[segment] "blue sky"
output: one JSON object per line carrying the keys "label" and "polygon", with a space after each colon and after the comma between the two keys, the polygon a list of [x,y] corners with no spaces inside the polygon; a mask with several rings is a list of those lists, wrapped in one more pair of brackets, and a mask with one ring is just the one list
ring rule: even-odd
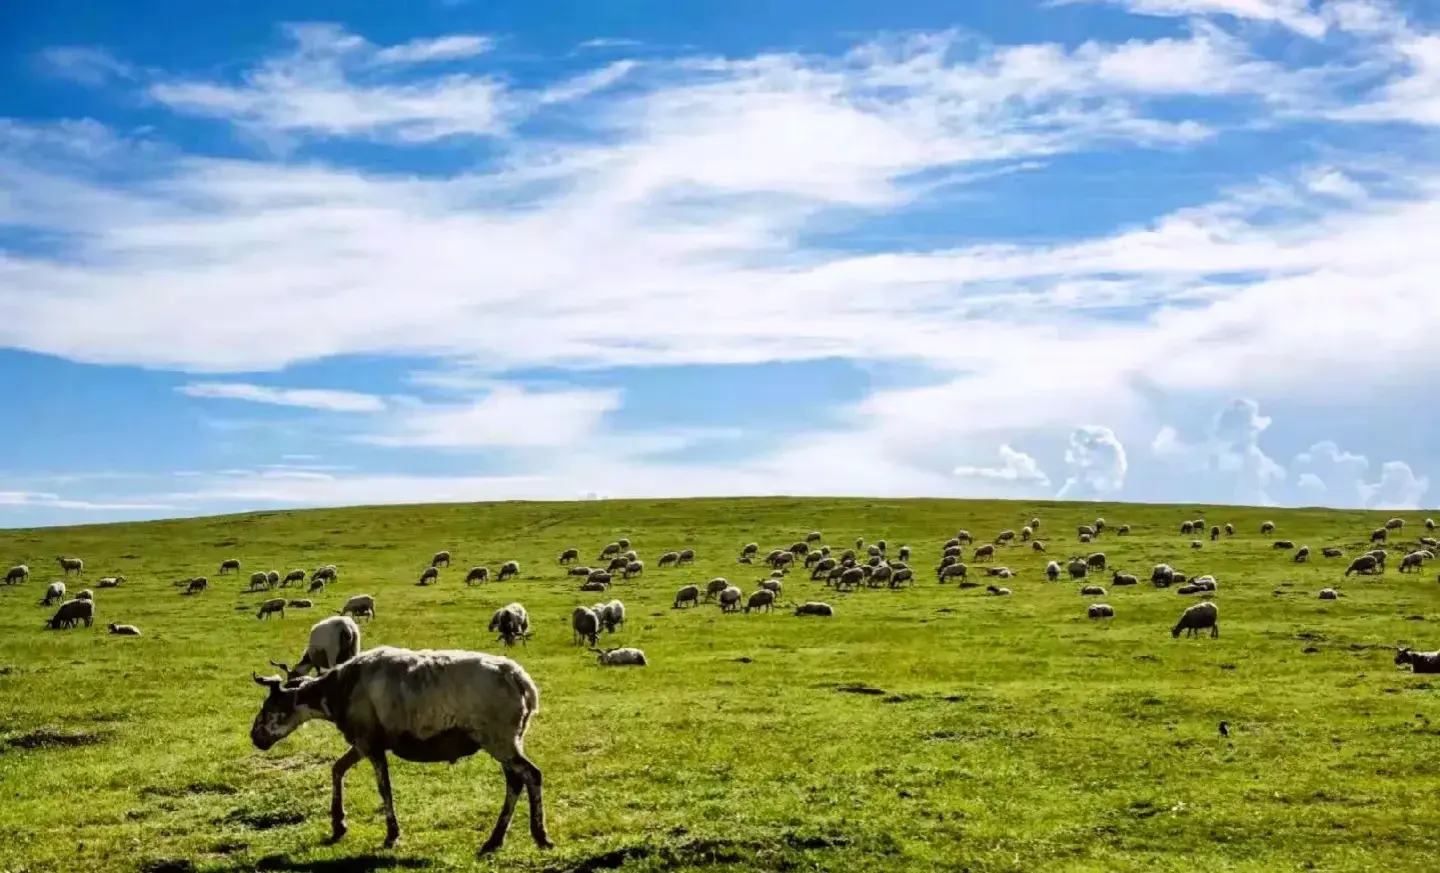
{"label": "blue sky", "polygon": [[667,2],[260,2],[199,9],[189,2],[60,2],[0,10],[0,391],[10,415],[0,434],[0,526],[71,523],[278,507],[414,501],[784,493],[1117,499],[1416,508],[1432,504],[1440,441],[1433,428],[1440,333],[1440,7],[1396,0],[1174,0]]}

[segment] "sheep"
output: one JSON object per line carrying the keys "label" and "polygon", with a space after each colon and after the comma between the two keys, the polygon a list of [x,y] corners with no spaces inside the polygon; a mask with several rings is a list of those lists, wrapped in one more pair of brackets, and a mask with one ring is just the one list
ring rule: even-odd
{"label": "sheep", "polygon": [[1112,585],[1117,586],[1131,586],[1138,585],[1138,578],[1130,574],[1123,574],[1118,571],[1112,571]]}
{"label": "sheep", "polygon": [[1101,586],[1092,584],[1084,586],[1080,589],[1080,594],[1086,596],[1105,596],[1106,590]]}
{"label": "sheep", "polygon": [[587,577],[585,585],[599,585],[605,588],[609,588],[613,581],[613,576],[608,572],[601,570],[593,570]]}
{"label": "sheep", "polygon": [[1162,563],[1156,565],[1152,570],[1151,582],[1158,587],[1162,587],[1170,585],[1174,579],[1175,571],[1170,565]]}
{"label": "sheep", "polygon": [[11,585],[29,581],[30,571],[28,565],[22,564],[10,568],[7,572],[5,578],[5,584]]}
{"label": "sheep", "polygon": [[754,592],[750,595],[744,608],[745,613],[749,613],[753,609],[760,610],[773,611],[773,606],[776,597],[775,592],[762,588]]}
{"label": "sheep", "polygon": [[824,558],[817,563],[812,571],[811,580],[817,580],[822,576],[827,574],[837,566],[837,562],[832,558]]}
{"label": "sheep", "polygon": [[1365,554],[1375,558],[1379,564],[1384,565],[1388,558],[1388,552],[1384,549],[1377,549],[1366,552]]}
{"label": "sheep", "polygon": [[[259,590],[264,589],[269,587],[269,580],[266,572],[254,572],[250,578],[249,583],[249,590],[253,592]],[[103,583],[108,580],[101,580],[102,587],[105,587]]]}
{"label": "sheep", "polygon": [[1087,566],[1092,569],[1096,569],[1103,570],[1107,568],[1107,560],[1106,555],[1102,552],[1097,552],[1089,555],[1086,559]]}
{"label": "sheep", "polygon": [[1092,527],[1088,525],[1081,525],[1077,527],[1077,536],[1080,537],[1084,542],[1094,538],[1096,534],[1096,530]]}
{"label": "sheep", "polygon": [[1203,601],[1185,609],[1181,615],[1178,622],[1172,629],[1172,638],[1178,638],[1182,630],[1186,632],[1187,637],[1199,635],[1199,631],[1206,628],[1210,629],[1212,638],[1218,637],[1218,607],[1211,601]]}
{"label": "sheep", "polygon": [[76,598],[62,603],[56,612],[46,624],[51,629],[75,628],[82,620],[87,628],[92,626],[94,615],[94,604],[92,600],[83,600]]}
{"label": "sheep", "polygon": [[1087,544],[1092,542],[1092,536],[1087,534],[1079,536],[1079,542],[1083,544]]}
{"label": "sheep", "polygon": [[1038,531],[1040,528],[1040,519],[1037,517],[1032,517],[1032,518],[1027,525],[1033,529],[1031,530]]}
{"label": "sheep", "polygon": [[1395,530],[1402,530],[1406,522],[1403,519],[1396,517],[1387,520],[1384,526],[1386,529]]}
{"label": "sheep", "polygon": [[1224,526],[1225,535],[1229,536],[1233,536],[1235,532],[1234,526],[1230,523],[1226,523]]}
{"label": "sheep", "polygon": [[957,559],[963,557],[963,548],[957,545],[948,547],[943,551],[942,556],[944,558],[948,558],[953,557]]}
{"label": "sheep", "polygon": [[1201,590],[1212,592],[1218,590],[1218,583],[1213,575],[1206,574],[1190,580],[1190,584]]}
{"label": "sheep", "polygon": [[76,599],[92,601],[94,597],[93,592],[89,589],[83,589],[76,595]]}
{"label": "sheep", "polygon": [[1322,555],[1327,558],[1335,558],[1342,557],[1345,553],[1342,548],[1334,547],[1327,547],[1322,550]]}
{"label": "sheep", "polygon": [[659,567],[663,568],[677,562],[679,558],[679,553],[672,551],[662,554],[659,558],[657,563]]}
{"label": "sheep", "polygon": [[430,568],[437,568],[442,565],[448,568],[451,562],[451,553],[447,550],[443,550],[434,554],[430,563]]}
{"label": "sheep", "polygon": [[284,618],[284,610],[287,604],[286,598],[272,598],[266,600],[261,604],[259,612],[257,614],[257,618],[262,619],[266,619],[273,613],[277,612]]}
{"label": "sheep", "polygon": [[968,569],[966,564],[958,563],[945,568],[941,573],[939,580],[942,584],[946,581],[953,578],[964,579],[967,577]]}
{"label": "sheep", "polygon": [[231,558],[222,561],[219,566],[218,575],[225,575],[230,572],[239,572],[241,568],[241,562],[239,559]]}
{"label": "sheep", "polygon": [[498,574],[497,581],[503,582],[520,574],[520,566],[518,562],[514,560],[504,562]]}
{"label": "sheep", "polygon": [[793,555],[802,557],[807,555],[810,550],[808,543],[798,541],[793,543],[785,550]]}
{"label": "sheep", "polygon": [[910,545],[902,545],[898,551],[898,556],[900,561],[905,562],[909,562],[912,552]]}
{"label": "sheep", "polygon": [[313,669],[318,675],[335,668],[358,655],[361,648],[361,632],[357,623],[347,616],[331,616],[316,622],[310,629],[307,645],[301,659],[293,668],[272,660],[270,664],[283,672],[288,683],[309,675]]}
{"label": "sheep", "polygon": [[716,577],[708,582],[705,589],[705,597],[706,601],[713,600],[726,589],[731,587],[729,581],[722,577]]}
{"label": "sheep", "polygon": [[630,539],[626,537],[622,537],[617,540],[620,550],[629,550],[632,544]]}
{"label": "sheep", "polygon": [[1203,549],[1203,542],[1199,540],[1192,540],[1189,546],[1193,549]]}
{"label": "sheep", "polygon": [[1000,532],[996,537],[994,542],[997,544],[1007,543],[1014,540],[1016,536],[1016,534],[1014,530],[1007,529]]}
{"label": "sheep", "polygon": [[594,610],[583,606],[576,606],[572,612],[572,627],[574,634],[573,640],[575,645],[579,645],[587,642],[592,647],[597,644],[600,630],[600,619]]}
{"label": "sheep", "polygon": [[607,572],[614,572],[618,570],[623,571],[626,566],[630,563],[630,559],[622,555],[613,558],[609,561],[605,568]]}
{"label": "sheep", "polygon": [[1272,534],[1275,529],[1275,524],[1271,521],[1264,521],[1260,527],[1260,534],[1265,535]]}
{"label": "sheep", "polygon": [[806,543],[819,542],[823,539],[821,532],[817,530],[809,532],[805,538]]}
{"label": "sheep", "polygon": [[1012,594],[1011,590],[1008,588],[989,585],[987,588],[987,592],[992,595],[999,596],[1008,596]]}
{"label": "sheep", "polygon": [[820,548],[820,554],[824,557],[829,557],[831,553],[831,548],[827,545],[822,545]]}
{"label": "sheep", "polygon": [[1427,518],[1424,522],[1427,531],[1434,531],[1436,528],[1436,523],[1433,519]]}
{"label": "sheep", "polygon": [[280,580],[280,588],[289,588],[292,582],[305,582],[305,570],[292,570],[285,574],[285,578]]}
{"label": "sheep", "polygon": [[308,599],[290,599],[286,605],[290,608],[297,608],[306,609],[313,608],[314,604],[312,600]]}
{"label": "sheep", "polygon": [[1131,529],[1130,525],[1126,524],[1127,525],[1121,525],[1117,530],[1117,536],[1127,536],[1131,533]]}
{"label": "sheep", "polygon": [[998,577],[1004,579],[1011,579],[1017,574],[1008,567],[1001,567],[989,570],[988,575]]}
{"label": "sheep", "polygon": [[1277,540],[1272,545],[1272,549],[1279,550],[1287,550],[1292,549],[1296,546],[1293,541],[1285,540]]}
{"label": "sheep", "polygon": [[576,576],[587,577],[591,574],[592,570],[589,566],[581,565],[572,565],[567,567],[566,574],[569,576]]}
{"label": "sheep", "polygon": [[597,654],[599,663],[603,666],[647,666],[648,662],[642,650],[635,648],[616,648],[603,651],[591,648]]}
{"label": "sheep", "polygon": [[141,632],[135,625],[125,624],[110,623],[108,626],[108,632],[112,635],[119,635],[140,636]]}
{"label": "sheep", "polygon": [[601,592],[606,590],[607,586],[603,583],[597,580],[587,580],[581,584],[579,590],[583,592]]}
{"label": "sheep", "polygon": [[372,595],[364,594],[350,596],[337,614],[342,615],[366,616],[373,620],[375,616],[375,600]]}
{"label": "sheep", "polygon": [[1308,546],[1301,546],[1296,552],[1293,557],[1293,561],[1296,563],[1300,563],[1307,562],[1310,555],[1310,550]]}
{"label": "sheep", "polygon": [[1180,586],[1176,589],[1176,593],[1182,596],[1186,596],[1194,594],[1201,593],[1205,591],[1202,587],[1190,584],[1185,584]]}
{"label": "sheep", "polygon": [[523,754],[524,735],[539,706],[539,689],[521,665],[507,658],[476,652],[453,650],[412,650],[381,646],[364,652],[319,677],[288,683],[277,677],[251,676],[268,693],[251,727],[251,744],[264,752],[309,720],[319,718],[333,722],[351,747],[332,766],[332,843],[347,834],[343,794],[344,776],[362,757],[371,761],[386,818],[385,848],[393,847],[400,836],[389,773],[387,752],[409,761],[453,763],[483,750],[503,766],[507,793],[494,829],[479,851],[485,855],[503,846],[519,793],[525,789],[529,800],[531,837],[539,848],[551,848],[544,821],[541,771]]}
{"label": "sheep", "polygon": [[431,566],[422,571],[422,573],[417,584],[423,586],[427,585],[432,582],[438,582],[439,577],[438,568]]}
{"label": "sheep", "polygon": [[773,569],[786,569],[794,563],[795,556],[791,553],[787,552],[783,552],[775,558],[771,565]]}
{"label": "sheep", "polygon": [[633,576],[643,574],[644,570],[644,565],[642,561],[634,560],[627,563],[622,574],[622,578],[628,580]]}
{"label": "sheep", "polygon": [[205,577],[196,577],[186,581],[186,594],[189,595],[198,593],[208,588],[208,579]]}
{"label": "sheep", "polygon": [[1053,560],[1047,563],[1045,570],[1045,574],[1048,580],[1052,582],[1057,581],[1060,575],[1061,571],[1059,563]]}
{"label": "sheep", "polygon": [[618,542],[612,542],[605,545],[596,560],[603,560],[619,554],[622,549]]}
{"label": "sheep", "polygon": [[1091,604],[1087,609],[1087,616],[1091,619],[1114,618],[1114,609],[1108,604]]}
{"label": "sheep", "polygon": [[993,560],[995,553],[995,547],[992,543],[979,546],[975,549],[971,560],[978,562],[984,560]]}
{"label": "sheep", "polygon": [[886,552],[888,548],[887,543],[885,539],[881,539],[876,542],[877,547],[881,552],[882,554]]}
{"label": "sheep", "polygon": [[468,572],[464,581],[467,586],[469,585],[485,583],[489,581],[490,574],[488,568],[483,566],[477,566],[471,568]]}
{"label": "sheep", "polygon": [[1433,537],[1425,536],[1418,539],[1419,543],[1426,546],[1431,549],[1440,548],[1440,541]]}
{"label": "sheep", "polygon": [[743,548],[741,554],[744,555],[753,555],[757,553],[759,547],[757,543],[752,542],[746,544]]}
{"label": "sheep", "polygon": [[680,608],[683,602],[695,606],[699,605],[700,590],[698,586],[694,585],[688,585],[679,589],[676,594],[672,608]]}
{"label": "sheep", "polygon": [[770,591],[779,597],[783,592],[783,584],[780,579],[771,579],[761,580],[758,584],[760,588]]}
{"label": "sheep", "polygon": [[872,587],[877,587],[883,583],[889,583],[893,575],[893,570],[887,566],[879,566],[874,569],[870,576],[870,580]]}
{"label": "sheep", "polygon": [[307,594],[316,594],[323,593],[326,583],[324,579],[318,579],[309,583],[307,590]]}
{"label": "sheep", "polygon": [[894,570],[891,580],[891,588],[897,588],[907,583],[913,584],[914,578],[913,569],[907,567]]}
{"label": "sheep", "polygon": [[499,640],[507,647],[511,646],[518,640],[526,645],[530,635],[528,613],[522,604],[513,602],[498,609],[493,613],[488,627],[488,631],[497,633]]}
{"label": "sheep", "polygon": [[1033,535],[1033,529],[1028,526],[1024,526],[1020,532],[1020,538],[1022,542],[1029,542]]}
{"label": "sheep", "polygon": [[1322,600],[1334,600],[1338,598],[1338,592],[1332,588],[1326,588],[1319,591],[1318,598]]}
{"label": "sheep", "polygon": [[1184,521],[1179,528],[1182,535],[1191,535],[1193,532],[1193,524],[1189,521]]}
{"label": "sheep", "polygon": [[688,548],[680,550],[677,565],[693,564],[695,553],[693,549]]}
{"label": "sheep", "polygon": [[1039,553],[1043,553],[1046,551],[1044,543],[1038,540],[1035,540],[1031,542],[1032,551]]}
{"label": "sheep", "polygon": [[870,545],[867,550],[867,553],[871,558],[879,560],[882,556],[882,551],[877,545]]}
{"label": "sheep", "polygon": [[1423,552],[1412,552],[1402,557],[1399,569],[1402,573],[1407,572],[1412,569],[1417,570],[1422,570],[1425,557]]}
{"label": "sheep", "polygon": [[313,582],[318,580],[323,581],[336,581],[338,578],[338,571],[335,565],[325,565],[312,572],[310,579]]}
{"label": "sheep", "polygon": [[1344,574],[1347,577],[1353,573],[1365,575],[1373,574],[1380,565],[1380,563],[1374,556],[1366,554],[1355,558],[1350,564]]}
{"label": "sheep", "polygon": [[123,576],[117,576],[113,577],[106,577],[99,580],[96,585],[97,588],[117,588],[128,580]]}
{"label": "sheep", "polygon": [[955,534],[955,539],[965,543],[973,543],[974,539],[972,534],[968,530],[962,529]]}
{"label": "sheep", "polygon": [[57,581],[50,583],[47,587],[42,605],[47,607],[52,605],[57,602],[64,602],[66,591],[66,586],[64,582]]}
{"label": "sheep", "polygon": [[719,593],[719,602],[723,612],[732,612],[739,611],[742,594],[741,590],[737,586],[729,585]]}
{"label": "sheep", "polygon": [[1212,543],[1219,539],[1221,531],[1218,525],[1210,527],[1210,539]]}
{"label": "sheep", "polygon": [[73,572],[79,575],[83,574],[84,568],[84,564],[83,560],[77,557],[58,557],[57,561],[61,567],[64,574],[67,575]]}
{"label": "sheep", "polygon": [[1073,559],[1067,565],[1067,570],[1071,579],[1078,579],[1083,578],[1087,575],[1088,569],[1087,562],[1077,557]]}
{"label": "sheep", "polygon": [[812,550],[805,556],[804,563],[805,568],[809,569],[821,561],[824,557],[820,551],[816,550]]}
{"label": "sheep", "polygon": [[1393,662],[1398,666],[1410,663],[1413,673],[1431,674],[1440,673],[1440,651],[1418,652],[1402,646],[1398,648]]}
{"label": "sheep", "polygon": [[1388,533],[1386,529],[1382,527],[1373,530],[1370,535],[1369,540],[1372,544],[1377,543],[1385,543],[1388,537]]}
{"label": "sheep", "polygon": [[833,608],[828,604],[821,602],[810,601],[802,604],[791,604],[794,608],[794,614],[796,617],[805,616],[832,617],[834,613]]}
{"label": "sheep", "polygon": [[837,578],[835,584],[837,589],[844,588],[853,588],[859,585],[865,580],[866,576],[865,568],[857,567],[845,568]]}

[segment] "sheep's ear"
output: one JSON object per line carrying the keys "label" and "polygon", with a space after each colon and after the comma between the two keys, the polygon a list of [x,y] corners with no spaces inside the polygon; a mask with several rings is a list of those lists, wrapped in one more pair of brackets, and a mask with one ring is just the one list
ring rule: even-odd
{"label": "sheep's ear", "polygon": [[252,672],[252,677],[256,684],[266,687],[270,690],[272,694],[278,692],[283,685],[283,681],[277,677],[261,677],[258,673]]}

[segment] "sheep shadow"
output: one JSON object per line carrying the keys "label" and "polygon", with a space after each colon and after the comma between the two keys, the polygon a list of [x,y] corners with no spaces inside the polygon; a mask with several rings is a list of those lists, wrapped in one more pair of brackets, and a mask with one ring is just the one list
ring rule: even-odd
{"label": "sheep shadow", "polygon": [[285,856],[267,856],[257,862],[254,869],[260,871],[284,871],[288,873],[373,873],[385,870],[415,870],[430,868],[433,863],[429,859],[387,856],[368,853],[349,857],[302,861],[292,860]]}

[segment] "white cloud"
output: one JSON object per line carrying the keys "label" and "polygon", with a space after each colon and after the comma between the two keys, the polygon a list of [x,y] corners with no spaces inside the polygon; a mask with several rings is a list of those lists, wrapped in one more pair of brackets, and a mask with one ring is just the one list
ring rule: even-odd
{"label": "white cloud", "polygon": [[1051,0],[1058,5],[1085,2],[1102,2],[1123,7],[1132,12],[1146,15],[1175,17],[1223,15],[1250,21],[1281,25],[1309,38],[1319,38],[1325,35],[1327,28],[1326,20],[1311,10],[1309,0]]}
{"label": "white cloud", "polygon": [[110,501],[67,499],[55,493],[24,491],[0,491],[0,507],[13,508],[55,509],[89,512],[126,511],[154,511],[174,509],[174,503]]}
{"label": "white cloud", "polygon": [[275,405],[309,408],[334,412],[378,412],[387,408],[384,399],[371,395],[346,391],[307,389],[280,389],[244,383],[193,382],[175,388],[178,392],[197,398],[238,400]]}
{"label": "white cloud", "polygon": [[1156,456],[1193,477],[1213,477],[1232,484],[1233,490],[1227,499],[1250,505],[1272,505],[1279,501],[1275,491],[1286,482],[1286,470],[1259,446],[1260,437],[1272,422],[1271,418],[1262,414],[1258,402],[1248,398],[1240,398],[1232,401],[1216,413],[1203,440],[1194,443],[1186,442],[1172,426],[1162,426],[1150,446]]}
{"label": "white cloud", "polygon": [[1381,478],[1376,482],[1363,485],[1364,506],[1373,509],[1414,510],[1421,508],[1421,502],[1429,487],[1428,477],[1417,476],[1404,461],[1388,461],[1381,466]]}
{"label": "white cloud", "polygon": [[450,35],[432,39],[419,39],[373,52],[373,61],[378,64],[409,64],[470,58],[490,51],[494,45],[493,39],[476,35]]}
{"label": "white cloud", "polygon": [[1322,440],[1296,456],[1292,465],[1294,469],[1301,472],[1301,479],[1297,484],[1306,494],[1324,500],[1326,505],[1341,507],[1360,507],[1366,504],[1365,478],[1370,463],[1365,456],[1341,450],[1333,440]]}
{"label": "white cloud", "polygon": [[98,87],[118,78],[123,79],[133,78],[136,71],[129,65],[122,62],[103,49],[92,46],[60,46],[47,49],[39,53],[39,61],[53,74],[92,87]]}
{"label": "white cloud", "polygon": [[361,437],[363,441],[391,447],[548,449],[573,445],[597,434],[605,415],[620,407],[619,392],[575,390],[529,391],[513,386],[497,386],[480,400],[458,404],[408,404],[397,409],[395,417],[384,430]]}
{"label": "white cloud", "polygon": [[954,469],[953,474],[960,477],[989,479],[1025,485],[1047,487],[1051,484],[1048,476],[1040,469],[1036,460],[1027,454],[1017,451],[1007,444],[999,446],[1000,464],[994,467],[972,466],[959,466]]}
{"label": "white cloud", "polygon": [[1097,425],[1086,425],[1072,431],[1064,458],[1072,473],[1058,493],[1058,498],[1081,500],[1113,496],[1123,489],[1128,468],[1128,459],[1123,445],[1111,428]]}

